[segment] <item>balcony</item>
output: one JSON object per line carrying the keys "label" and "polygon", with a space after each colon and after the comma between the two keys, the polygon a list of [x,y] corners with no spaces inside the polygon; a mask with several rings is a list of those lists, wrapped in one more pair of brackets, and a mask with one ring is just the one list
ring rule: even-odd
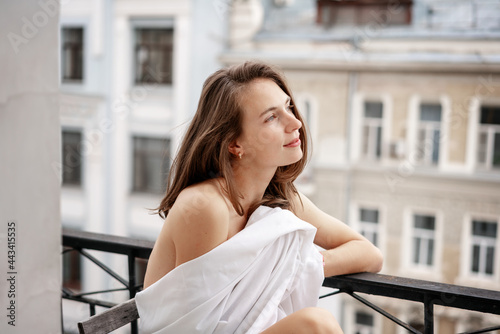
{"label": "balcony", "polygon": [[[500,315],[500,292],[421,280],[377,274],[363,273],[351,275],[329,277],[324,280],[323,286],[333,291],[319,298],[330,298],[338,294],[346,294],[377,312],[397,325],[411,333],[437,333],[435,326],[435,306],[440,306],[497,315]],[[92,298],[92,295],[122,291],[126,291],[130,299],[142,288],[141,279],[136,273],[137,261],[148,258],[153,246],[153,242],[122,237],[70,230],[64,229],[62,241],[64,248],[63,254],[76,252],[96,265],[122,286],[121,288],[88,292],[76,293],[69,288],[63,287],[62,298],[87,304],[89,308],[89,316],[96,314],[96,306],[108,308],[116,304],[109,301]],[[392,299],[409,301],[419,303],[423,308],[423,332],[417,329],[386,311],[381,307],[374,304],[366,295],[386,297]],[[128,267],[128,279],[124,278],[92,254],[93,250],[111,254],[120,254],[127,257]],[[460,333],[465,334],[491,333],[500,329],[500,324],[496,326]],[[131,333],[138,333],[137,322],[132,322],[131,327]]]}

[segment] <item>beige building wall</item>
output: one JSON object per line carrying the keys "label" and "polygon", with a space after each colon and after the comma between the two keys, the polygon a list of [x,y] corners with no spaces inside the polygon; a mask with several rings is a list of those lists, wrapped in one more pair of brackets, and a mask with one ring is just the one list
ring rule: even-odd
{"label": "beige building wall", "polygon": [[[469,122],[478,122],[469,118],[470,100],[477,98],[486,101],[494,101],[500,97],[500,90],[497,86],[496,76],[492,76],[494,84],[480,91],[481,79],[489,77],[485,73],[463,74],[437,73],[358,73],[356,92],[373,96],[388,95],[393,102],[390,136],[391,141],[406,141],[408,122],[408,115],[412,97],[417,95],[424,101],[437,102],[444,96],[448,98],[451,105],[448,126],[448,136],[443,136],[441,140],[448,142],[448,164],[452,166],[442,169],[437,167],[425,168],[414,165],[406,157],[389,159],[385,162],[348,161],[342,158],[348,139],[348,73],[335,71],[297,71],[293,70],[284,70],[296,96],[307,92],[317,99],[319,113],[314,154],[341,155],[340,159],[328,167],[320,165],[314,169],[315,192],[312,197],[315,203],[327,212],[350,223],[348,203],[372,203],[384,209],[384,217],[380,248],[384,250],[385,262],[383,273],[436,281],[452,284],[462,284],[496,290],[500,288],[499,281],[478,281],[463,276],[466,254],[471,250],[464,237],[467,217],[474,214],[491,217],[500,217],[500,181],[495,173],[480,175],[466,170],[467,146]],[[440,220],[437,229],[436,271],[415,270],[408,259],[411,240],[408,234],[408,209],[423,212],[435,213]],[[437,333],[454,333],[459,316],[445,312],[436,318]],[[383,334],[395,331],[393,324],[384,322]],[[336,146],[326,147],[332,137],[336,138]],[[314,157],[312,162],[334,160]],[[467,313],[460,313],[467,319]],[[491,317],[486,314],[478,317]]]}
{"label": "beige building wall", "polygon": [[[490,104],[500,106],[500,45],[497,41],[498,25],[480,29],[474,26],[460,27],[465,22],[454,2],[441,1],[440,6],[448,6],[446,26],[429,27],[429,10],[435,3],[431,1],[416,0],[413,4],[414,24],[397,30],[372,21],[368,26],[357,26],[347,29],[315,26],[315,10],[302,1],[281,3],[254,0],[233,2],[231,8],[240,20],[245,12],[248,28],[244,37],[238,29],[230,30],[230,38],[241,38],[220,57],[225,64],[233,64],[256,58],[281,67],[289,81],[298,107],[305,113],[311,113],[309,128],[314,142],[307,193],[319,207],[358,229],[357,210],[362,207],[378,208],[379,212],[378,244],[385,256],[383,274],[395,275],[496,290],[500,289],[500,262],[497,258],[493,278],[470,275],[471,219],[486,219],[500,223],[500,173],[497,169],[485,170],[477,166],[477,140],[481,105]],[[439,104],[442,108],[440,132],[440,152],[438,165],[421,166],[416,154],[423,149],[417,145],[417,126],[421,103]],[[430,214],[436,217],[434,266],[429,269],[413,265],[411,255],[413,214]],[[500,317],[442,307],[435,307],[435,332],[445,334],[487,327],[500,323]],[[364,101],[380,101],[383,105],[382,157],[376,161],[363,158],[361,148],[363,105]],[[412,323],[423,322],[422,305],[397,300],[374,298],[378,304],[405,321]],[[363,309],[349,297],[341,299],[343,314],[341,321],[346,333],[353,333],[353,312]],[[376,314],[374,326],[376,333],[401,334],[405,332]],[[479,25],[494,24],[485,17],[476,18]],[[495,7],[488,10],[488,17],[498,17]],[[500,242],[496,242],[495,256],[500,258]],[[487,6],[486,2],[475,2],[479,6]],[[470,2],[464,1],[459,6],[468,6]]]}

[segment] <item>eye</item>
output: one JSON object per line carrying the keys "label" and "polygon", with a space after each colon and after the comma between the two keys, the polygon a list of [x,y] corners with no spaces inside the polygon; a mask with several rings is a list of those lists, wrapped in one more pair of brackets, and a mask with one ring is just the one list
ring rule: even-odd
{"label": "eye", "polygon": [[293,112],[294,105],[288,105],[286,108],[287,111],[292,112]]}
{"label": "eye", "polygon": [[265,120],[265,122],[269,122],[274,120],[275,118],[276,120],[276,116],[277,115],[273,114]]}

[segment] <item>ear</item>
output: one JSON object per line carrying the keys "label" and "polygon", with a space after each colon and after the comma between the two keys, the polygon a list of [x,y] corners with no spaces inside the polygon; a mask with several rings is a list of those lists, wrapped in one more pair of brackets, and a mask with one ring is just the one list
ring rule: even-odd
{"label": "ear", "polygon": [[238,153],[242,153],[242,148],[238,143],[236,140],[232,142],[228,145],[228,150],[232,155],[237,156],[240,154]]}

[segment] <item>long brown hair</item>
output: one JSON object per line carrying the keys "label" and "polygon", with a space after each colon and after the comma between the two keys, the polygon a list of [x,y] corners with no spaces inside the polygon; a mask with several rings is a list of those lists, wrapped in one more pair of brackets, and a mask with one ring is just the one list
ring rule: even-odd
{"label": "long brown hair", "polygon": [[[206,79],[201,94],[197,110],[186,133],[169,174],[166,193],[156,212],[164,219],[181,191],[188,186],[213,178],[220,177],[225,180],[225,186],[223,190],[239,215],[243,216],[245,212],[238,200],[241,196],[235,188],[231,161],[236,158],[229,151],[229,145],[242,134],[242,110],[240,104],[240,96],[243,92],[243,88],[253,80],[259,78],[272,79],[291,99],[290,104],[295,106],[291,92],[283,76],[274,68],[266,64],[258,62],[245,62],[245,63],[218,70]],[[290,208],[290,197],[298,192],[293,183],[305,167],[307,159],[307,135],[304,122],[296,107],[292,107],[295,117],[304,124],[299,130],[303,157],[296,163],[278,168],[266,190],[262,201],[252,206],[248,215],[260,204],[275,207]]]}

